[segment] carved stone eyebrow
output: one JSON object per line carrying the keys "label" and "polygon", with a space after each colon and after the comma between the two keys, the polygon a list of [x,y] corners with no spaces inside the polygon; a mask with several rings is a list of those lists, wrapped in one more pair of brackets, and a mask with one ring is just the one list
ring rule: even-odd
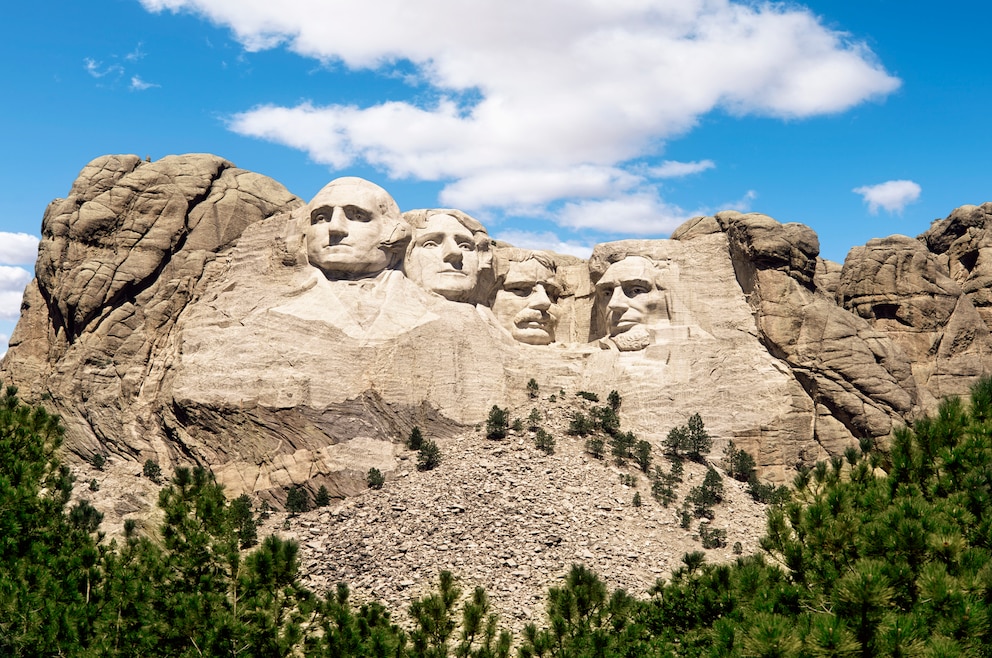
{"label": "carved stone eyebrow", "polygon": [[415,241],[416,244],[422,244],[425,242],[430,241],[441,242],[444,238],[445,233],[435,231],[418,236]]}

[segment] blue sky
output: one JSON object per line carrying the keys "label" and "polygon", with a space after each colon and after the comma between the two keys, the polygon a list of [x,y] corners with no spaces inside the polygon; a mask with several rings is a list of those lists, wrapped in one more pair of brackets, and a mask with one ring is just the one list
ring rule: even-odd
{"label": "blue sky", "polygon": [[583,254],[596,242],[627,237],[666,237],[683,219],[732,207],[808,224],[820,235],[822,256],[841,262],[851,246],[894,233],[916,235],[960,205],[992,200],[991,153],[992,62],[982,32],[992,17],[986,3],[876,0],[766,4],[708,0],[532,0],[526,3],[450,0],[365,0],[362,4],[313,0],[91,0],[19,3],[5,9],[3,85],[0,239],[0,354],[13,327],[21,292],[29,279],[43,212],[50,199],[65,196],[82,166],[103,153],[131,153],[156,159],[172,153],[212,152],[242,167],[271,176],[305,199],[336,175],[362,175],[390,189],[403,209],[455,206],[484,221],[494,236],[524,246]]}

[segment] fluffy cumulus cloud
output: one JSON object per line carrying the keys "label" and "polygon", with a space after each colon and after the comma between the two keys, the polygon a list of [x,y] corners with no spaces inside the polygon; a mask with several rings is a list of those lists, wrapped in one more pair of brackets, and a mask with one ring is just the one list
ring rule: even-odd
{"label": "fluffy cumulus cloud", "polygon": [[39,241],[38,237],[24,233],[13,233],[0,231],[0,265],[25,265],[32,264],[36,261]]}
{"label": "fluffy cumulus cloud", "polygon": [[0,320],[11,321],[18,319],[24,288],[32,277],[31,273],[19,267],[4,266],[0,265]]}
{"label": "fluffy cumulus cloud", "polygon": [[574,241],[564,241],[552,232],[537,232],[512,229],[500,232],[493,236],[498,240],[504,241],[520,248],[536,250],[551,251],[561,254],[567,254],[582,258],[589,258],[592,252],[592,245]]}
{"label": "fluffy cumulus cloud", "polygon": [[703,161],[689,162],[665,161],[655,167],[648,169],[648,173],[655,178],[678,178],[702,172],[715,167],[715,163],[711,160],[701,160]]}
{"label": "fluffy cumulus cloud", "polygon": [[893,180],[882,183],[855,188],[853,192],[862,196],[864,201],[868,205],[870,214],[877,214],[880,208],[890,213],[900,213],[908,205],[918,200],[922,190],[920,185],[910,180]]}
{"label": "fluffy cumulus cloud", "polygon": [[[193,12],[230,29],[249,50],[283,47],[332,65],[391,73],[398,64],[415,78],[425,102],[391,99],[368,105],[262,105],[230,117],[231,130],[304,150],[314,161],[342,168],[361,161],[397,177],[445,182],[442,201],[471,209],[485,207],[516,208],[568,199],[574,204],[560,218],[574,225],[588,225],[588,209],[659,210],[644,189],[659,180],[706,171],[713,162],[665,163],[653,169],[630,164],[659,155],[666,140],[689,131],[703,114],[719,109],[733,114],[796,118],[838,112],[897,89],[900,81],[887,73],[864,44],[827,27],[810,11],[791,3],[747,3],[722,0],[537,0],[525,3],[500,0],[369,0],[359,3],[330,3],[319,0],[140,0],[147,9]],[[674,218],[661,215],[650,222],[655,227],[670,226]]]}

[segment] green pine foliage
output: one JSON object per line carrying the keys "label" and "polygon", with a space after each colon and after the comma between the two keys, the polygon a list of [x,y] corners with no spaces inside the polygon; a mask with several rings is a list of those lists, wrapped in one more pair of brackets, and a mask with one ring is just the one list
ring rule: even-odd
{"label": "green pine foliage", "polygon": [[663,443],[667,453],[674,457],[685,457],[693,461],[702,463],[712,447],[712,440],[705,428],[701,416],[696,412],[688,420],[686,425],[676,427],[671,429]]}
{"label": "green pine foliage", "polygon": [[408,438],[407,443],[408,448],[411,450],[419,451],[424,440],[423,435],[419,427],[414,426]]}
{"label": "green pine foliage", "polygon": [[369,469],[366,478],[368,487],[375,490],[378,490],[382,488],[385,482],[385,476],[378,468],[373,467]]}
{"label": "green pine foliage", "polygon": [[527,384],[527,389],[529,397],[533,399],[537,397],[539,393],[539,386],[535,379],[531,378]]}
{"label": "green pine foliage", "polygon": [[424,440],[418,453],[417,469],[421,471],[425,471],[432,470],[441,464],[441,453],[439,448],[435,441],[431,440]]}
{"label": "green pine foliage", "polygon": [[535,446],[547,455],[550,455],[554,453],[556,443],[553,436],[542,428],[538,428],[535,434]]}
{"label": "green pine foliage", "polygon": [[[326,485],[321,484],[313,500],[315,507],[320,508],[328,506],[330,503],[330,495]],[[385,480],[383,476],[382,480],[383,484]],[[370,470],[369,476],[371,476],[371,468]]]}
{"label": "green pine foliage", "polygon": [[309,495],[306,489],[298,485],[294,485],[288,489],[286,497],[286,510],[293,516],[306,512],[310,510],[310,504]]}
{"label": "green pine foliage", "polygon": [[532,408],[528,416],[528,428],[532,431],[537,431],[543,419],[543,416],[540,411],[536,408]]}
{"label": "green pine foliage", "polygon": [[604,451],[605,444],[602,438],[596,436],[588,438],[585,444],[585,451],[593,457],[597,459],[603,459]]}
{"label": "green pine foliage", "polygon": [[155,460],[149,459],[144,463],[142,473],[146,477],[156,484],[161,484],[162,470],[159,464]]}
{"label": "green pine foliage", "polygon": [[486,433],[488,439],[502,439],[506,437],[509,426],[509,410],[493,405],[487,418]]}

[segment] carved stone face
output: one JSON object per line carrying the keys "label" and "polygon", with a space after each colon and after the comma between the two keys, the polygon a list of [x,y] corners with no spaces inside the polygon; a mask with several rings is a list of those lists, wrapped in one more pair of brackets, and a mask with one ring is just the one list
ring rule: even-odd
{"label": "carved stone face", "polygon": [[480,253],[474,234],[453,216],[449,214],[438,214],[430,217],[425,227],[414,231],[411,247],[406,259],[405,270],[408,277],[426,289],[453,301],[463,302],[472,300],[476,292],[481,264]]}
{"label": "carved stone face", "polygon": [[[310,203],[310,224],[306,231],[306,247],[309,263],[319,269],[330,279],[355,278],[377,274],[386,268],[391,256],[379,247],[388,237],[396,221],[387,221],[400,215],[395,203],[383,189],[363,179],[346,178],[333,181],[322,189]],[[391,208],[395,208],[394,214],[387,211]]]}
{"label": "carved stone face", "polygon": [[501,288],[497,293],[492,308],[494,314],[517,341],[535,345],[547,345],[555,340],[555,330],[560,312],[557,302],[561,290],[554,282],[554,273],[535,259],[530,259],[511,264]]}
{"label": "carved stone face", "polygon": [[609,266],[597,284],[597,293],[606,310],[610,336],[616,336],[638,326],[655,325],[669,320],[668,292],[656,284],[657,270],[651,261],[641,256],[630,256]]}

